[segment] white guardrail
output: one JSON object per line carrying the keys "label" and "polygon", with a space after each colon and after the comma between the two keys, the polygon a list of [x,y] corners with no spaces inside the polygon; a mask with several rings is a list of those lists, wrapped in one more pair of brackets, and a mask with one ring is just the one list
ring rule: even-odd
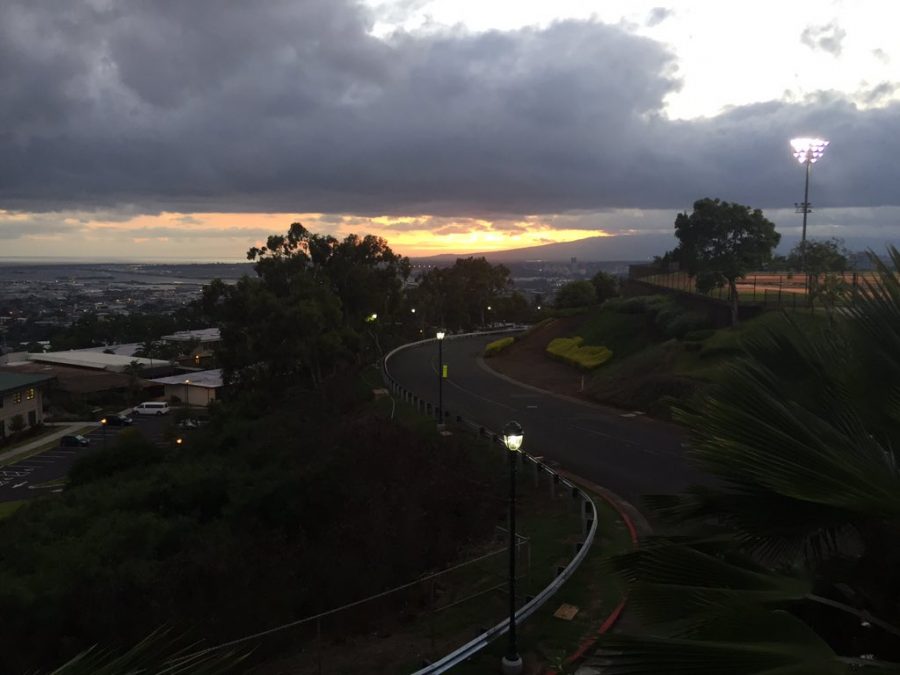
{"label": "white guardrail", "polygon": [[[590,521],[587,533],[580,548],[574,557],[549,585],[515,612],[515,622],[518,626],[553,596],[578,568],[592,545],[597,527],[597,511],[595,502],[580,488],[561,476],[532,456],[520,451],[523,465],[527,460],[532,463],[536,472],[543,471],[550,475],[551,479],[570,488],[574,498],[582,500],[581,512],[583,521]],[[468,659],[509,630],[509,619],[507,618],[447,655],[417,671],[412,675],[430,675],[444,672]],[[405,388],[391,376],[388,366],[389,359],[400,351],[424,344],[434,342],[437,338],[429,338],[400,346],[386,355],[382,362],[382,375],[386,384],[394,394],[398,394],[405,400],[418,406],[420,402],[425,405],[426,401]],[[518,327],[446,336],[444,340],[464,338],[501,333],[521,332],[523,328]],[[497,434],[468,420],[457,418],[490,437],[498,438]],[[428,407],[433,407],[430,401]]]}

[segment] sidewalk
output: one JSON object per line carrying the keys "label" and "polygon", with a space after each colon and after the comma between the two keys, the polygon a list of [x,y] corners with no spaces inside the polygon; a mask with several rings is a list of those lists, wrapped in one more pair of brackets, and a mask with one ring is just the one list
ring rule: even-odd
{"label": "sidewalk", "polygon": [[0,454],[0,463],[4,463],[19,456],[27,454],[50,443],[59,439],[64,435],[75,434],[83,431],[85,427],[91,426],[95,427],[99,426],[99,422],[79,422],[62,426],[58,424],[49,424],[45,426],[54,426],[57,430],[49,434],[43,435],[39,438],[1,453]]}

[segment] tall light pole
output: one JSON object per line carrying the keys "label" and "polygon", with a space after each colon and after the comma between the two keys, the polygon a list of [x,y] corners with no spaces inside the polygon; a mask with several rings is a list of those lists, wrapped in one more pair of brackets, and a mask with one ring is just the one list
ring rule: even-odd
{"label": "tall light pole", "polygon": [[[809,201],[809,181],[811,165],[821,158],[829,141],[823,139],[803,137],[790,140],[794,157],[802,164],[805,164],[805,178],[804,201],[800,203],[795,203],[796,211],[803,214],[801,242],[801,271],[806,277],[806,242],[807,216],[811,211],[811,205]],[[808,292],[808,277],[806,284]]]}
{"label": "tall light pole", "polygon": [[442,345],[445,335],[445,331],[438,331],[436,335],[438,346],[438,366],[437,370],[438,378],[438,385],[439,392],[437,417],[439,426],[443,424],[443,400],[442,396],[443,378],[443,368]]}
{"label": "tall light pole", "polygon": [[509,452],[509,474],[510,478],[509,491],[509,616],[508,643],[507,653],[501,661],[501,670],[504,675],[520,675],[523,671],[523,662],[517,650],[515,614],[516,544],[515,498],[517,453],[522,446],[524,435],[521,425],[515,421],[510,421],[505,426],[502,432],[503,443]]}

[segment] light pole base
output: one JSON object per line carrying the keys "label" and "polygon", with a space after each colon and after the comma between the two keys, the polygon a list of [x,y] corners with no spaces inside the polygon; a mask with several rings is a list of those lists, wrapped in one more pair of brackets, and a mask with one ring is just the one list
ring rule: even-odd
{"label": "light pole base", "polygon": [[523,662],[520,656],[516,655],[514,659],[504,656],[501,661],[501,671],[502,675],[521,675],[523,672]]}

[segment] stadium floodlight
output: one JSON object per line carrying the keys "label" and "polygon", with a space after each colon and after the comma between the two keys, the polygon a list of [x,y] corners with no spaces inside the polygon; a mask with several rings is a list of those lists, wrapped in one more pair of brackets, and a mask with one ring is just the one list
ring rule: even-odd
{"label": "stadium floodlight", "polygon": [[[804,164],[806,168],[805,175],[804,202],[795,204],[796,212],[803,214],[801,242],[801,271],[806,275],[806,241],[807,217],[811,210],[811,204],[809,200],[809,185],[810,167],[823,156],[829,141],[821,138],[805,137],[801,137],[790,140],[793,154],[800,164]],[[808,291],[808,277],[806,285]]]}
{"label": "stadium floodlight", "polygon": [[824,139],[803,137],[792,139],[790,143],[792,147],[794,156],[801,164],[808,163],[814,163],[823,156],[825,149],[830,142]]}

